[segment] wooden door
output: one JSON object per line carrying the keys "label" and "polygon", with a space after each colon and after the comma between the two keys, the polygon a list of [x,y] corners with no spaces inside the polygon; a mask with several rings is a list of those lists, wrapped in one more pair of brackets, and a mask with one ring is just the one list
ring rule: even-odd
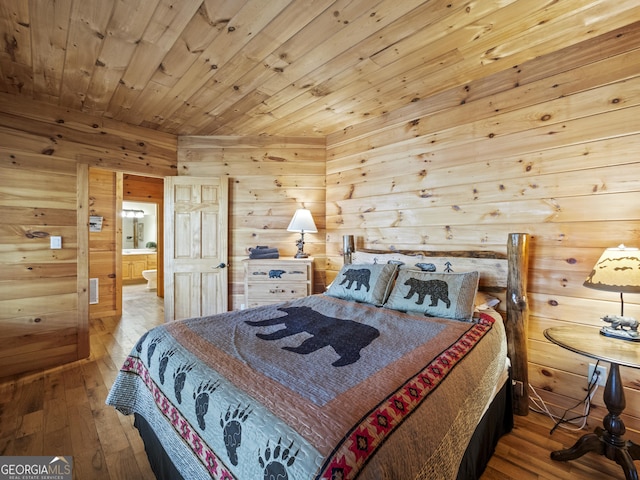
{"label": "wooden door", "polygon": [[165,321],[209,315],[227,311],[228,295],[227,261],[228,191],[228,178],[185,177],[165,177]]}

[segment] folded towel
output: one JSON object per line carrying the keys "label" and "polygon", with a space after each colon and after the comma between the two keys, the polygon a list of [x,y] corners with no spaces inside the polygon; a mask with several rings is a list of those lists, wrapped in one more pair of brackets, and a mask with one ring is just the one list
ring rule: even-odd
{"label": "folded towel", "polygon": [[265,254],[278,253],[278,248],[259,247],[255,248],[249,248],[250,254],[261,254],[259,255]]}
{"label": "folded towel", "polygon": [[276,250],[276,252],[268,253],[262,254],[264,253],[251,253],[249,258],[252,259],[275,259],[279,258],[279,254]]}
{"label": "folded towel", "polygon": [[267,246],[258,246],[254,248],[249,248],[250,254],[250,259],[268,259],[279,258],[279,252],[278,248],[270,248]]}

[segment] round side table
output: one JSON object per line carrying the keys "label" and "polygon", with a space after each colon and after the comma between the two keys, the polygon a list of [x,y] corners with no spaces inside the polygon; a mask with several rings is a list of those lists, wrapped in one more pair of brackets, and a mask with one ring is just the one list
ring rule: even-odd
{"label": "round side table", "polygon": [[603,397],[608,413],[603,420],[604,429],[598,426],[593,433],[589,433],[580,438],[571,448],[552,452],[550,457],[554,460],[565,461],[578,458],[588,452],[593,451],[605,456],[619,464],[623,469],[627,480],[638,480],[638,473],[633,461],[640,460],[640,446],[623,438],[626,429],[620,416],[626,406],[622,382],[619,369],[620,365],[640,369],[640,344],[632,342],[600,335],[597,329],[577,325],[569,327],[555,327],[544,330],[544,334],[547,339],[561,347],[588,357],[611,363]]}

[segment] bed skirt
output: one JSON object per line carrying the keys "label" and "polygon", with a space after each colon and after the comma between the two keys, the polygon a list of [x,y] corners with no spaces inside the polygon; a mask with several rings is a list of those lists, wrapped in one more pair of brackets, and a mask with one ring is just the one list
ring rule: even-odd
{"label": "bed skirt", "polygon": [[509,377],[506,383],[500,390],[479,423],[464,454],[458,474],[457,480],[468,480],[480,478],[490,459],[501,436],[511,431],[513,427],[513,414],[512,397],[511,378]]}
{"label": "bed skirt", "polygon": [[[478,479],[484,471],[490,459],[501,436],[511,431],[513,427],[512,400],[512,389],[507,387],[512,383],[509,378],[497,394],[478,425],[467,448],[458,473],[457,480],[467,480]],[[135,413],[134,425],[138,430],[144,443],[146,452],[152,469],[158,480],[182,480],[183,478],[177,470],[164,450],[156,435],[142,415]]]}

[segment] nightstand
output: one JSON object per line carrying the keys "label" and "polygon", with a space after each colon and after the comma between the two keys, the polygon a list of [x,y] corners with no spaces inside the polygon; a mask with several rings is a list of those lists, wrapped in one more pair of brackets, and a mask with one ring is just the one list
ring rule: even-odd
{"label": "nightstand", "polygon": [[573,447],[551,453],[552,460],[565,461],[575,459],[591,451],[599,453],[616,462],[623,468],[626,479],[639,479],[633,460],[640,460],[640,446],[622,438],[626,429],[620,416],[626,406],[622,382],[619,370],[620,365],[640,369],[640,345],[634,342],[607,337],[599,334],[598,329],[575,325],[571,327],[556,327],[545,330],[544,334],[547,339],[564,348],[588,357],[611,363],[603,397],[608,413],[603,420],[604,429],[597,427],[595,432],[583,435]]}
{"label": "nightstand", "polygon": [[291,258],[279,259],[243,259],[245,276],[245,303],[247,308],[277,303],[311,295],[313,291],[313,258],[309,257],[302,259]]}

